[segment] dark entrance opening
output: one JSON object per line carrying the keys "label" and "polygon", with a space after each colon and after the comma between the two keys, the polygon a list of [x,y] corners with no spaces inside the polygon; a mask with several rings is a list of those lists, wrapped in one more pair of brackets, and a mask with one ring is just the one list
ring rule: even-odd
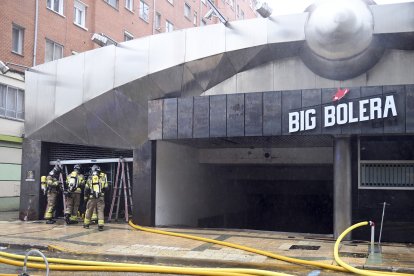
{"label": "dark entrance opening", "polygon": [[325,234],[333,234],[333,155],[332,138],[324,136],[318,137],[254,137],[237,139],[233,138],[178,141],[157,141],[156,213],[156,226],[167,226],[246,229]]}
{"label": "dark entrance opening", "polygon": [[[260,165],[238,166],[228,166],[224,165],[215,169],[225,180],[227,188],[227,196],[228,200],[223,213],[217,216],[202,218],[198,221],[200,227],[236,228],[247,229],[328,234],[332,233],[333,225],[333,187],[331,178],[332,174],[332,166],[266,166]],[[235,197],[239,200],[230,200]]]}

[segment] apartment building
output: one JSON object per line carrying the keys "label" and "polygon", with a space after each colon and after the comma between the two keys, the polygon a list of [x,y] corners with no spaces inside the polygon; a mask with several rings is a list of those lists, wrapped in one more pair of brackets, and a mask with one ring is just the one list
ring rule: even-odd
{"label": "apartment building", "polygon": [[[204,18],[205,14],[210,10],[207,0],[54,0],[2,0],[0,4],[0,78],[0,210],[13,210],[18,208],[21,174],[21,147],[24,134],[24,109],[25,71],[30,67],[96,48],[101,47],[92,41],[93,34],[99,34],[107,39],[108,43],[113,44],[144,36],[188,28],[212,24],[220,22],[216,17]],[[254,10],[255,0],[214,0],[216,7],[231,21],[257,17]],[[24,175],[26,180],[33,175]]]}

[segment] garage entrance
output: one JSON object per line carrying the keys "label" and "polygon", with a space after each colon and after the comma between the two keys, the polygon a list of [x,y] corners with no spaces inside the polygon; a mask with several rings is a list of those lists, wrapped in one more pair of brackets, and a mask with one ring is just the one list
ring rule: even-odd
{"label": "garage entrance", "polygon": [[157,141],[156,225],[218,228],[229,228],[331,234],[333,227],[333,187],[332,142],[330,137],[317,137],[287,138],[277,137],[265,139],[261,138],[226,139],[195,140],[177,143],[177,141]]}

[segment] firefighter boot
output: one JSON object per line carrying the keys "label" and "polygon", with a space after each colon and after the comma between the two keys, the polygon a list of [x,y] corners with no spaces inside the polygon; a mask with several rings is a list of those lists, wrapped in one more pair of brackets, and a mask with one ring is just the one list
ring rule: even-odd
{"label": "firefighter boot", "polygon": [[47,221],[46,219],[46,224],[54,224],[56,221],[52,219],[48,219]]}
{"label": "firefighter boot", "polygon": [[89,224],[85,224],[84,223],[83,228],[88,229],[89,229]]}
{"label": "firefighter boot", "polygon": [[103,225],[99,225],[98,228],[99,231],[103,231],[104,230],[104,226]]}
{"label": "firefighter boot", "polygon": [[78,217],[76,216],[70,216],[69,221],[70,219],[70,224],[77,224],[78,222]]}
{"label": "firefighter boot", "polygon": [[94,209],[91,219],[91,220],[93,223],[97,223],[98,221],[98,216],[96,210],[97,209]]}
{"label": "firefighter boot", "polygon": [[67,214],[67,213],[63,216],[65,217],[65,221],[67,225],[71,224],[70,218],[70,214]]}

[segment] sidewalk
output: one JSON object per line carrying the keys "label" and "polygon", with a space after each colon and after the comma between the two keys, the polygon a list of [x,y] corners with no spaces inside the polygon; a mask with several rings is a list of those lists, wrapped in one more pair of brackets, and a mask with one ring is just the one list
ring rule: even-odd
{"label": "sidewalk", "polygon": [[[105,224],[105,231],[99,232],[96,225],[91,225],[90,229],[84,230],[81,223],[74,225],[66,226],[61,219],[56,224],[46,225],[43,221],[23,222],[18,220],[12,215],[6,217],[3,213],[0,217],[0,246],[21,249],[37,248],[43,251],[50,249],[63,252],[62,257],[69,254],[87,254],[93,259],[118,261],[122,259],[136,262],[184,265],[188,264],[204,266],[240,266],[274,270],[280,269],[293,270],[298,266],[259,255],[235,249],[198,241],[143,232],[133,229],[125,223],[121,224],[109,223]],[[247,246],[295,258],[319,261],[334,264],[333,249],[335,241],[327,236],[304,234],[241,230],[182,229],[181,229],[168,228],[164,230],[200,236]],[[414,246],[405,244],[382,244],[382,263],[373,263],[368,261],[368,242],[345,242],[340,249],[342,259],[351,265],[361,268],[366,267],[372,269],[397,270],[401,272],[414,273]]]}

